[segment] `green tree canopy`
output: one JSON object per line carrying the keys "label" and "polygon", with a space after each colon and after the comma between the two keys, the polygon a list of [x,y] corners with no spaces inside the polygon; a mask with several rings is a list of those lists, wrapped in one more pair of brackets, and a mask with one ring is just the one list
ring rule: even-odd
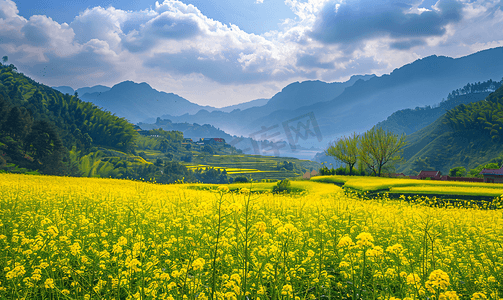
{"label": "green tree canopy", "polygon": [[405,144],[405,135],[403,134],[399,137],[390,131],[385,131],[381,128],[374,127],[363,134],[360,140],[359,157],[367,166],[372,172],[378,176],[381,176],[381,172],[386,165],[395,163],[402,160],[402,149]]}
{"label": "green tree canopy", "polygon": [[456,177],[462,177],[466,175],[467,173],[467,172],[466,168],[462,167],[456,167],[449,170],[449,176]]}
{"label": "green tree canopy", "polygon": [[332,143],[331,143],[329,147],[325,152],[327,156],[332,156],[336,159],[348,165],[349,167],[350,174],[352,174],[352,170],[354,165],[356,164],[359,152],[358,147],[360,138],[358,134],[354,133],[348,137],[343,137]]}

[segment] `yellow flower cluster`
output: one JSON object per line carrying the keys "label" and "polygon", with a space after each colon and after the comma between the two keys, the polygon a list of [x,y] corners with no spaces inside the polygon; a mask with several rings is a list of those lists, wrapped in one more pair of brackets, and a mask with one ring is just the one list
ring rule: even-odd
{"label": "yellow flower cluster", "polygon": [[398,299],[417,300],[502,299],[503,249],[500,244],[503,237],[503,216],[499,210],[488,210],[428,207],[384,198],[367,200],[345,196],[340,188],[331,184],[304,182],[306,193],[299,195],[256,193],[252,186],[232,193],[226,185],[206,190],[194,189],[189,185],[159,185],[122,180],[0,174],[0,299],[300,299]]}

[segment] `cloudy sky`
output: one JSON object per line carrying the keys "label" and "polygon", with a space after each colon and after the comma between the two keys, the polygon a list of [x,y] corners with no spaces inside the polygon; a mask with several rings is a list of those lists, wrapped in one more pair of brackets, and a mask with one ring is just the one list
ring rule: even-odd
{"label": "cloudy sky", "polygon": [[125,80],[148,83],[158,90],[175,93],[195,103],[220,107],[260,98],[269,98],[289,83],[304,80],[343,81],[355,74],[385,74],[402,65],[432,54],[459,57],[484,49],[503,46],[503,0],[384,0],[167,0],[160,2],[145,0],[128,1],[108,0],[71,1],[66,0],[0,0],[0,56],[7,55],[20,71],[40,82],[52,86],[67,85],[76,88],[101,84],[110,86]]}

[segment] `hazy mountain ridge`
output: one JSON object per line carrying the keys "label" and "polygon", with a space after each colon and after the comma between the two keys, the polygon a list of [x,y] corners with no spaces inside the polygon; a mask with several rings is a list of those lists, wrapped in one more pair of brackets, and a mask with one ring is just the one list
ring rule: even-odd
{"label": "hazy mountain ridge", "polygon": [[159,92],[146,83],[135,83],[131,81],[124,81],[113,86],[109,91],[89,93],[79,96],[82,100],[91,102],[96,105],[121,117],[124,117],[130,121],[135,123],[150,118],[158,117],[163,112],[170,112],[174,115],[179,115],[187,113],[195,113],[202,109],[210,110],[211,111],[217,109],[209,106],[202,106],[192,103],[184,98],[172,93]]}
{"label": "hazy mountain ridge", "polygon": [[[303,107],[309,104],[314,104],[330,100],[334,97],[343,93],[346,88],[358,82],[368,80],[375,77],[375,75],[355,75],[345,82],[338,82],[328,83],[320,81],[313,81],[295,82],[288,85],[270,99],[267,104],[259,107],[254,107],[244,110],[227,113],[220,111],[215,111],[211,112],[203,110],[193,115],[187,114],[180,116],[164,115],[160,118],[168,119],[178,123],[206,123],[211,124],[235,135],[247,135],[259,129],[263,126],[270,125],[274,122],[278,123],[284,121],[284,119],[278,121],[274,114],[276,112],[289,111]],[[263,118],[268,119],[263,122]]]}
{"label": "hazy mountain ridge", "polygon": [[162,128],[164,130],[169,131],[173,131],[173,130],[182,132],[185,138],[190,138],[196,141],[200,138],[224,138],[226,141],[228,143],[232,141],[233,137],[227,133],[208,124],[201,125],[197,124],[181,123],[174,123],[169,120],[157,118],[156,122],[152,124],[145,123],[139,122],[138,126],[145,130],[149,130]]}
{"label": "hazy mountain ridge", "polygon": [[258,107],[261,106],[266,105],[269,100],[270,99],[258,99],[254,100],[251,100],[251,101],[238,104],[224,107],[220,108],[218,108],[219,111],[226,112],[231,112],[236,109],[243,110],[254,107]]}
{"label": "hazy mountain ridge", "polygon": [[346,135],[354,131],[361,132],[366,131],[389,115],[401,109],[420,107],[437,103],[451,91],[464,85],[468,82],[474,82],[486,80],[490,78],[503,78],[503,47],[478,52],[471,55],[455,59],[441,56],[430,56],[416,61],[396,69],[388,75],[357,81],[352,85],[345,88],[341,94],[327,101],[319,101],[313,104],[306,102],[304,106],[298,107],[285,105],[276,110],[267,107],[273,107],[274,101],[270,100],[267,105],[234,112],[226,114],[221,112],[200,112],[194,115],[170,116],[161,116],[174,122],[207,123],[216,126],[231,134],[246,135],[259,130],[262,126],[267,127],[278,125],[311,112],[315,116],[323,137],[321,143],[313,139],[301,142],[307,146],[324,147],[332,140],[342,135]]}
{"label": "hazy mountain ridge", "polygon": [[89,87],[85,87],[79,88],[75,90],[71,87],[67,86],[63,86],[51,87],[54,89],[64,94],[68,94],[73,95],[76,91],[80,97],[81,96],[85,94],[91,94],[97,92],[99,93],[108,91],[112,88],[106,86],[100,85],[95,85],[97,86]]}
{"label": "hazy mountain ridge", "polygon": [[97,86],[89,87],[85,87],[77,89],[76,91],[78,94],[79,95],[83,95],[97,93],[103,93],[108,91],[112,88],[106,86],[100,85],[95,85]]}

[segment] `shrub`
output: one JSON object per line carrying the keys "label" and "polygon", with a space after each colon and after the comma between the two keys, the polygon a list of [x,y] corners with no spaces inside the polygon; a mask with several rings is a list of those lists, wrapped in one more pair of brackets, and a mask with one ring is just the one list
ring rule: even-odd
{"label": "shrub", "polygon": [[462,177],[466,175],[467,174],[467,170],[463,167],[456,167],[449,170],[449,176],[454,177]]}
{"label": "shrub", "polygon": [[273,187],[272,192],[277,194],[278,193],[288,193],[291,191],[290,182],[288,179],[284,179],[277,183],[277,185]]}
{"label": "shrub", "polygon": [[248,182],[248,178],[245,176],[236,176],[238,177],[234,178],[234,183],[244,183]]}

